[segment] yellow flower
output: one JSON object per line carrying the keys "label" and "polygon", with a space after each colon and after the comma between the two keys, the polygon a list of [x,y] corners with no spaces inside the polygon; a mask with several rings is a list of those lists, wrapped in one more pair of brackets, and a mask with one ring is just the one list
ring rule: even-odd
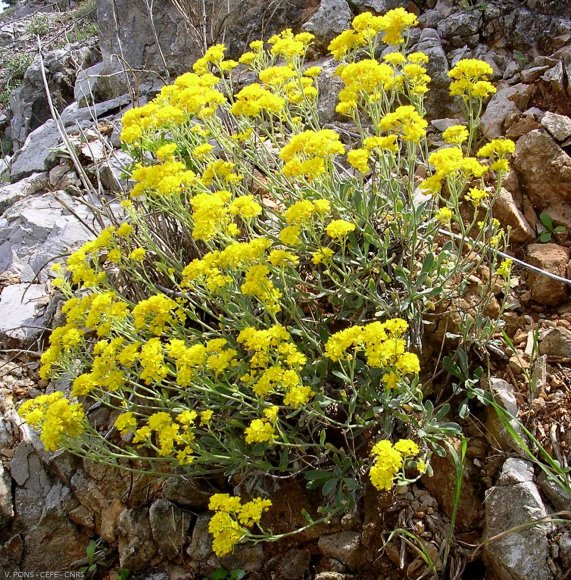
{"label": "yellow flower", "polygon": [[247,444],[258,443],[272,443],[275,437],[274,429],[271,423],[262,419],[254,419],[245,430],[245,440]]}
{"label": "yellow flower", "polygon": [[342,219],[337,219],[339,220],[334,220],[329,223],[326,228],[326,233],[332,238],[338,241],[340,241],[347,237],[349,233],[355,230],[356,228],[355,224]]}
{"label": "yellow flower", "polygon": [[438,221],[442,223],[449,223],[451,220],[453,215],[451,210],[447,207],[442,207],[439,211],[435,216]]}
{"label": "yellow flower", "polygon": [[327,248],[322,248],[312,254],[312,263],[316,265],[320,264],[320,263],[329,261],[334,254],[334,250]]}
{"label": "yellow flower", "polygon": [[443,138],[446,143],[459,146],[467,140],[469,135],[468,129],[462,125],[452,125],[445,130],[442,135]]}
{"label": "yellow flower", "polygon": [[368,165],[369,155],[370,157],[370,150],[363,148],[350,150],[347,155],[347,160],[349,164],[363,174],[367,173],[370,169]]}

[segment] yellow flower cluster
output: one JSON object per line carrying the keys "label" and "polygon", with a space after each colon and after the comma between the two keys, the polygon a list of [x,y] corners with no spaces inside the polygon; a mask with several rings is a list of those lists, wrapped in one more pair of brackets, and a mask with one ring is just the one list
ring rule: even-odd
{"label": "yellow flower cluster", "polygon": [[450,85],[450,95],[462,98],[465,102],[474,99],[481,100],[487,98],[496,92],[495,87],[490,83],[488,79],[493,73],[492,67],[484,61],[477,59],[462,59],[449,71],[448,76],[454,80]]}
{"label": "yellow flower cluster", "polygon": [[133,443],[147,444],[151,449],[156,449],[159,456],[163,457],[174,456],[180,465],[189,465],[194,459],[192,446],[195,439],[195,435],[192,428],[198,416],[195,410],[186,410],[179,412],[174,421],[170,414],[162,411],[155,413],[148,417],[145,425],[135,430],[137,422],[131,413],[120,414],[115,423],[115,427],[121,431],[134,431]]}
{"label": "yellow flower cluster", "polygon": [[354,18],[351,30],[344,31],[330,42],[328,49],[336,60],[340,60],[349,55],[356,49],[373,42],[379,33],[383,32],[382,42],[394,46],[404,45],[406,32],[418,23],[416,16],[402,8],[397,8],[389,11],[384,16],[376,16],[368,12],[363,13]]}
{"label": "yellow flower cluster", "polygon": [[210,520],[208,528],[213,537],[213,550],[217,556],[222,557],[232,552],[233,546],[246,536],[247,529],[259,523],[264,512],[268,511],[272,504],[271,500],[265,500],[261,498],[256,498],[242,505],[240,498],[231,496],[227,494],[215,494],[210,498],[209,509],[216,512]]}
{"label": "yellow flower cluster", "polygon": [[[250,372],[242,376],[241,380],[252,388],[253,392],[260,397],[266,398],[274,393],[283,393],[283,405],[298,408],[307,403],[314,394],[310,387],[303,385],[299,372],[305,365],[307,361],[306,356],[298,350],[291,338],[290,334],[282,325],[275,325],[266,330],[259,330],[249,327],[241,331],[238,337],[238,342],[250,353]],[[254,426],[252,433],[263,428],[269,437],[269,428],[261,423],[269,422],[260,420]]]}
{"label": "yellow flower cluster", "polygon": [[420,186],[420,188],[430,193],[437,193],[441,190],[444,180],[462,177],[467,180],[473,177],[481,178],[488,169],[474,157],[464,157],[462,150],[458,147],[446,147],[432,153],[428,158],[429,162],[436,170],[434,174],[423,181]]}
{"label": "yellow flower cluster", "polygon": [[59,390],[53,393],[42,395],[24,402],[19,409],[20,416],[33,427],[41,431],[40,439],[47,451],[54,451],[61,447],[63,439],[76,437],[83,433],[85,417],[82,406],[77,403],[70,403]]}
{"label": "yellow flower cluster", "polygon": [[380,128],[384,131],[390,131],[400,136],[403,141],[417,143],[425,136],[428,123],[412,105],[401,105],[395,111],[384,116],[380,122]]}
{"label": "yellow flower cluster", "polygon": [[393,445],[389,440],[382,440],[376,443],[371,451],[374,461],[369,472],[370,479],[375,488],[380,491],[389,491],[393,485],[395,477],[404,465],[406,459],[417,456],[419,452],[417,444],[410,440],[406,439],[402,439]]}
{"label": "yellow flower cluster", "polygon": [[335,362],[343,359],[352,360],[355,353],[364,352],[366,357],[367,363],[371,368],[385,368],[389,371],[383,376],[383,380],[388,387],[394,387],[401,376],[418,373],[420,369],[419,361],[417,355],[406,351],[406,343],[403,337],[408,327],[407,322],[402,319],[396,318],[382,322],[374,322],[364,326],[352,326],[330,336],[325,346],[325,356]]}
{"label": "yellow flower cluster", "polygon": [[305,176],[308,180],[324,173],[326,169],[326,161],[338,154],[343,154],[345,150],[337,132],[331,129],[325,129],[318,131],[307,130],[293,136],[290,140],[281,150],[279,156],[285,163],[283,170],[283,174],[288,177],[298,177]]}
{"label": "yellow flower cluster", "polygon": [[490,169],[497,172],[506,172],[509,170],[509,166],[507,156],[513,154],[515,150],[515,143],[509,139],[502,138],[493,140],[479,149],[476,156],[480,157],[489,158],[491,162]]}

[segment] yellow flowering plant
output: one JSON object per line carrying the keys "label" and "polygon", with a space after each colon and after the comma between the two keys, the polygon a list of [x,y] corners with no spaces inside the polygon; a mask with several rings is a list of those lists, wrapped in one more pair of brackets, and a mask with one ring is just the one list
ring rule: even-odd
{"label": "yellow flowering plant", "polygon": [[[467,279],[485,264],[495,271],[504,235],[492,215],[493,200],[513,148],[506,139],[491,143],[470,157],[480,103],[491,91],[483,65],[459,63],[452,72],[452,91],[468,105],[467,125],[446,130],[444,148],[428,153],[424,99],[429,83],[426,54],[406,51],[406,35],[417,19],[401,8],[380,16],[363,13],[330,45],[343,85],[336,111],[355,127],[349,137],[319,123],[318,67],[305,67],[304,58],[313,36],[286,30],[266,43],[256,40],[238,62],[224,60],[224,45],[212,46],[190,71],[163,88],[154,100],[123,115],[122,144],[134,159],[130,172],[134,185],[112,225],[71,255],[57,284],[68,299],[61,312],[65,323],[54,330],[42,359],[42,378],[72,377],[69,395],[86,405],[49,395],[24,403],[19,412],[39,431],[47,449],[62,447],[111,465],[160,473],[221,474],[244,481],[249,495],[294,474],[323,492],[325,517],[353,509],[369,483],[381,492],[430,472],[430,453],[459,428],[448,420],[448,405],[437,409],[424,397],[422,380],[436,370],[429,359],[422,364],[423,323],[430,312],[467,293]],[[270,531],[250,532],[272,503],[260,497],[242,505],[240,498],[217,494],[211,501],[214,550],[222,556],[243,539],[275,538]],[[247,69],[257,80],[234,91],[235,72]],[[95,421],[90,413],[93,403],[108,410],[107,419]],[[374,58],[383,42],[395,49],[380,62]],[[472,324],[473,336],[463,336],[467,346],[481,330]],[[508,279],[504,263],[495,278]],[[492,277],[479,293],[491,292]]]}

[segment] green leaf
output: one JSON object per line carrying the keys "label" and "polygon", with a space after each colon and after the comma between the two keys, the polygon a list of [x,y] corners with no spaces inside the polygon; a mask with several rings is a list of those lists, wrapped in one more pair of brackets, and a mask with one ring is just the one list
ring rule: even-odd
{"label": "green leaf", "polygon": [[305,479],[309,481],[316,481],[329,479],[333,475],[329,471],[319,470],[312,470],[314,471],[309,471],[305,473]]}
{"label": "green leaf", "polygon": [[554,233],[558,234],[562,234],[566,232],[567,230],[568,229],[564,226],[560,225],[556,227],[555,227],[553,231]]}
{"label": "green leaf", "polygon": [[455,363],[451,357],[447,356],[443,358],[442,366],[448,373],[457,378],[460,379],[462,378],[462,373],[459,366]]}
{"label": "green leaf", "polygon": [[553,229],[553,222],[551,217],[546,211],[542,211],[539,216],[540,220],[545,227],[550,231],[554,230]]}
{"label": "green leaf", "polygon": [[552,238],[552,233],[549,231],[545,232],[543,232],[539,237],[539,241],[542,242],[549,242]]}

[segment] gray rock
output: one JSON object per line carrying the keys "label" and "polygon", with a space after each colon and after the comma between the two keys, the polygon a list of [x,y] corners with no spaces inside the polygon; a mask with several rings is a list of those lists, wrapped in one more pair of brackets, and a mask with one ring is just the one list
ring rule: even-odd
{"label": "gray rock", "polygon": [[407,0],[349,0],[349,3],[354,10],[360,13],[361,12],[371,11],[379,14],[383,14],[390,10],[400,7],[404,7],[408,4]]}
{"label": "gray rock", "polygon": [[[49,120],[29,134],[20,150],[14,155],[11,168],[11,181],[17,181],[32,173],[47,171],[52,168],[58,156],[57,149],[64,143],[54,119]],[[92,107],[80,107],[78,103],[74,102],[64,109],[61,115],[61,122],[65,131],[69,133],[93,125],[99,120],[117,114],[130,103],[130,95],[124,95],[99,103]]]}
{"label": "gray rock", "polygon": [[[552,243],[544,244],[532,244],[528,246],[527,251],[526,260],[533,265],[554,274],[565,277],[569,260],[569,249]],[[567,299],[568,291],[568,287],[565,283],[554,280],[544,275],[530,270],[527,275],[527,282],[531,292],[531,296],[533,300],[541,304],[554,306],[563,302]]]}
{"label": "gray rock", "polygon": [[319,119],[322,124],[326,124],[332,122],[336,115],[335,111],[338,101],[338,95],[344,84],[339,77],[335,75],[335,70],[338,64],[331,57],[320,64],[322,71],[317,79],[317,83],[319,91],[319,96],[318,109]]}
{"label": "gray rock", "polygon": [[523,83],[529,84],[534,82],[538,80],[550,67],[544,65],[542,66],[533,66],[522,71],[521,74],[521,79]]}
{"label": "gray rock", "polygon": [[468,12],[460,12],[450,15],[439,22],[437,30],[439,34],[451,47],[456,48],[464,45],[475,46],[478,42],[478,34],[483,22],[482,13],[478,10],[473,10]]}
{"label": "gray rock", "polygon": [[560,558],[564,567],[568,570],[571,569],[571,535],[568,533],[564,533],[561,537],[558,543],[560,551]]}
{"label": "gray rock", "polygon": [[22,564],[24,570],[38,572],[46,570],[68,570],[72,563],[85,557],[85,551],[90,539],[88,533],[70,522],[67,515],[68,511],[74,505],[65,501],[46,511],[37,526],[27,532],[24,539],[25,549]]}
{"label": "gray rock", "polygon": [[511,193],[502,187],[495,200],[493,208],[494,215],[501,223],[503,227],[511,227],[510,240],[517,243],[528,243],[536,238],[534,230],[527,221],[522,212],[516,204]]}
{"label": "gray rock", "polygon": [[292,549],[277,556],[268,562],[265,568],[266,573],[273,573],[278,578],[285,580],[300,580],[306,577],[311,561],[311,554],[309,550],[301,549]]}
{"label": "gray rock", "polygon": [[534,476],[533,464],[526,460],[515,458],[508,458],[504,463],[500,476],[498,480],[498,485],[512,485],[533,482]]}
{"label": "gray rock", "polygon": [[508,87],[500,88],[492,97],[487,105],[484,113],[481,118],[480,126],[483,134],[486,138],[490,140],[501,137],[504,133],[504,124],[507,118],[517,114],[526,109],[530,98],[530,90],[527,85],[519,84]]}
{"label": "gray rock", "polygon": [[552,205],[563,203],[571,204],[571,159],[544,130],[535,130],[526,134],[518,140],[513,161],[513,165],[524,188],[535,206],[539,209],[544,209]]}
{"label": "gray rock", "polygon": [[213,553],[212,546],[212,537],[208,531],[208,526],[211,518],[211,514],[207,513],[199,514],[195,523],[190,544],[187,549],[187,554],[192,561],[199,562],[207,560]]}
{"label": "gray rock", "polygon": [[[489,380],[489,387],[497,403],[511,415],[514,419],[508,419],[511,427],[517,434],[523,442],[527,442],[527,438],[517,418],[519,411],[515,396],[515,390],[513,386],[504,380],[494,377]],[[504,451],[519,450],[520,446],[513,438],[500,419],[494,407],[487,407],[486,424],[487,429],[486,436],[488,440],[493,447],[499,446]]]}
{"label": "gray rock", "polygon": [[539,347],[539,355],[547,355],[548,359],[567,358],[571,358],[571,332],[565,328],[561,327],[549,328],[540,336]]}
{"label": "gray rock", "polygon": [[46,173],[33,173],[32,175],[18,182],[4,185],[0,185],[0,216],[7,209],[17,201],[23,198],[38,192],[47,185],[47,177]]}
{"label": "gray rock", "polygon": [[[22,146],[28,134],[44,124],[51,116],[45,89],[41,67],[41,61],[38,54],[27,70],[22,84],[16,91],[11,99],[12,116],[11,125],[11,135],[16,149]],[[77,43],[45,53],[43,58],[46,77],[53,105],[59,113],[74,100],[73,89],[77,72],[80,68],[91,66],[97,58],[96,41],[93,39],[81,45]]]}
{"label": "gray rock", "polygon": [[9,271],[18,274],[22,282],[47,281],[49,274],[48,265],[57,258],[61,259],[73,246],[93,236],[80,220],[87,224],[91,223],[93,218],[88,208],[64,192],[59,191],[25,198],[14,204],[0,218],[0,271]]}
{"label": "gray rock", "polygon": [[554,113],[547,111],[540,121],[543,126],[557,142],[563,142],[567,140],[571,137],[571,118],[567,117],[567,116]]}
{"label": "gray rock", "polygon": [[320,552],[325,556],[334,558],[351,568],[355,568],[362,562],[363,554],[363,547],[361,543],[361,537],[360,533],[351,531],[346,531],[328,535],[324,535],[319,538],[318,545]]}
{"label": "gray rock", "polygon": [[332,39],[339,34],[350,27],[353,16],[349,6],[345,0],[321,0],[318,11],[303,25],[303,29],[314,34],[319,45],[327,46]]}
{"label": "gray rock", "polygon": [[61,144],[61,138],[54,119],[50,119],[45,123],[28,135],[22,147],[14,156],[11,171],[11,180],[16,181],[35,172],[42,172],[50,169],[56,158],[56,154],[54,150]]}
{"label": "gray rock", "polygon": [[103,186],[107,191],[127,193],[129,189],[129,181],[125,174],[125,170],[135,161],[126,153],[120,150],[114,150],[112,155],[97,166],[99,177]]}
{"label": "gray rock", "polygon": [[431,28],[426,28],[422,30],[416,50],[423,52],[429,57],[429,61],[426,67],[431,80],[429,87],[429,91],[425,96],[425,106],[429,117],[434,118],[446,117],[458,107],[454,100],[449,94],[450,77],[448,77],[449,67],[447,58],[437,31]]}
{"label": "gray rock", "polygon": [[121,514],[118,524],[118,533],[119,535],[118,546],[120,565],[123,568],[127,568],[133,572],[146,571],[157,552],[157,547],[154,543],[149,518],[149,510],[145,508],[139,508],[126,510]]}
{"label": "gray rock", "polygon": [[0,462],[0,529],[4,528],[14,517],[14,508],[12,494],[12,481],[9,473],[4,468],[2,462]]}
{"label": "gray rock", "polygon": [[42,334],[46,326],[45,308],[47,304],[47,293],[44,284],[15,284],[4,288],[0,296],[0,344],[29,346]]}
{"label": "gray rock", "polygon": [[234,548],[232,553],[220,559],[220,561],[223,567],[230,570],[237,569],[241,569],[247,572],[255,572],[262,569],[264,562],[264,552],[261,544],[237,544]]}
{"label": "gray rock", "polygon": [[169,500],[155,500],[150,507],[149,512],[149,520],[154,541],[158,549],[159,553],[169,560],[175,560],[181,557],[183,548],[191,521],[191,515],[183,511]]}
{"label": "gray rock", "polygon": [[538,478],[538,484],[541,490],[557,510],[562,511],[567,511],[571,510],[571,494],[569,490],[564,488],[554,480],[549,478],[544,472],[541,472]]}
{"label": "gray rock", "polygon": [[548,70],[543,74],[541,78],[550,88],[553,92],[560,95],[564,95],[566,87],[565,76],[565,71],[563,63],[560,60],[556,65]]}
{"label": "gray rock", "polygon": [[10,472],[17,485],[14,498],[15,516],[22,527],[29,529],[38,523],[43,514],[45,498],[47,497],[52,486],[52,481],[45,470],[39,456],[29,442],[21,442],[16,449],[15,454],[10,463]]}
{"label": "gray rock", "polygon": [[[499,483],[488,492],[485,504],[485,523],[484,538],[492,538],[519,526],[525,525],[547,515],[547,511],[541,499],[538,489],[530,479],[531,465],[522,460],[508,459],[504,465]],[[484,545],[483,557],[493,577],[499,580],[552,580],[553,576],[547,564],[547,558],[549,554],[549,545],[546,535],[550,529],[550,525],[546,523],[520,529]]]}
{"label": "gray rock", "polygon": [[191,508],[203,510],[207,508],[211,493],[201,481],[176,476],[167,479],[164,483],[163,488],[163,494],[164,498],[179,505],[187,508]]}

